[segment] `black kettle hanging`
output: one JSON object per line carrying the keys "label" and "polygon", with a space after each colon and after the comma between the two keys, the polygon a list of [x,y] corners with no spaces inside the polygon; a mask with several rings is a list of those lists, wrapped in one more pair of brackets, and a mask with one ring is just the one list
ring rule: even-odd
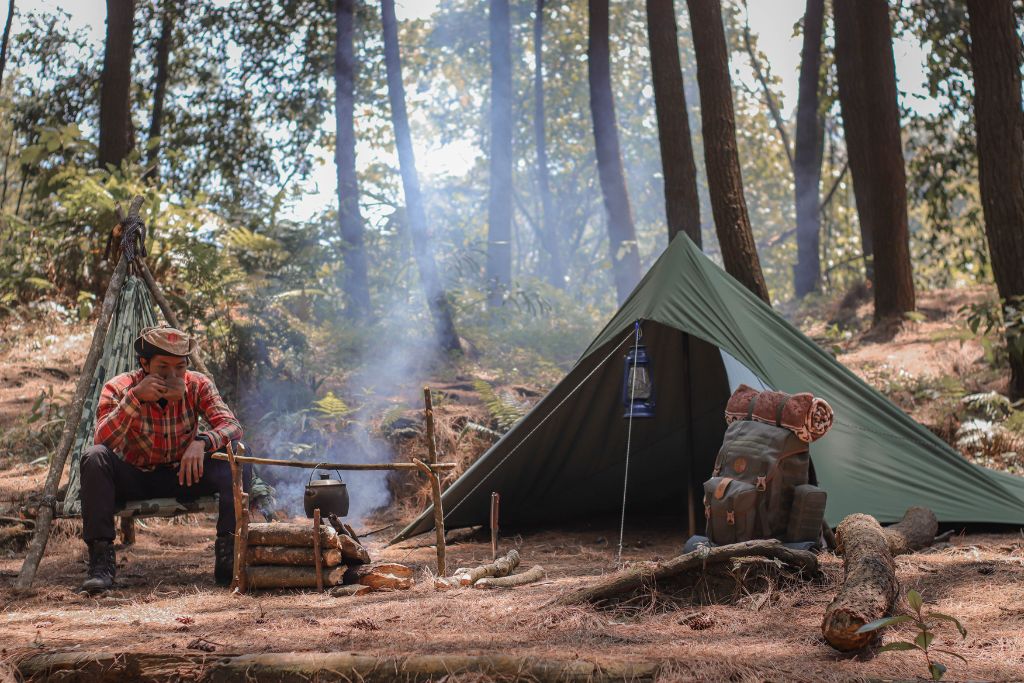
{"label": "black kettle hanging", "polygon": [[333,480],[330,473],[322,472],[318,479],[314,480],[313,476],[319,468],[314,468],[311,474],[304,493],[304,510],[307,517],[312,518],[314,510],[319,508],[323,518],[331,514],[341,517],[346,517],[349,511],[349,497],[346,484],[339,477]]}

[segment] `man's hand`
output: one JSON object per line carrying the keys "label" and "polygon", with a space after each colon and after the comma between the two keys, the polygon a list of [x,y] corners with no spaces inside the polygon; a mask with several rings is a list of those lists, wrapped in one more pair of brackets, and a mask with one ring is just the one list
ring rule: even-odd
{"label": "man's hand", "polygon": [[150,374],[144,377],[139,383],[132,388],[131,392],[140,402],[150,402],[157,401],[164,397],[167,392],[167,384],[163,378]]}
{"label": "man's hand", "polygon": [[203,441],[192,441],[186,450],[180,464],[178,476],[179,484],[185,486],[190,486],[199,481],[203,474],[204,455],[205,445]]}
{"label": "man's hand", "polygon": [[185,384],[183,380],[176,377],[165,379],[166,390],[163,398],[167,399],[170,402],[176,402],[182,400],[185,395]]}

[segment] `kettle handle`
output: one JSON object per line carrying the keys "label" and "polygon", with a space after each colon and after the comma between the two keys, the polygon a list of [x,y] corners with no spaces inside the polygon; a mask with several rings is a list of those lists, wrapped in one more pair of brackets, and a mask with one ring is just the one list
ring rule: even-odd
{"label": "kettle handle", "polygon": [[[315,467],[311,469],[311,473],[307,485],[308,486],[311,484],[313,475],[316,471],[328,463],[317,463]],[[334,473],[335,473],[340,481],[341,481],[340,477],[335,469]],[[328,469],[324,471],[329,471]]]}

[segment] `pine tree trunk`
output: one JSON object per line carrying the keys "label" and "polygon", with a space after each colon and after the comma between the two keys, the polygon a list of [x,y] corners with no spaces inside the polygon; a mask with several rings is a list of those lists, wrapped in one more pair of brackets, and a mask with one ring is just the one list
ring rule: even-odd
{"label": "pine tree trunk", "polygon": [[437,342],[441,350],[448,352],[461,352],[461,345],[454,326],[452,312],[440,279],[428,230],[425,208],[422,199],[406,107],[394,0],[381,0],[383,35],[388,92],[406,204],[406,210],[413,243],[414,253],[435,330]]}
{"label": "pine tree trunk", "polygon": [[679,232],[685,232],[698,246],[702,246],[697,178],[680,60],[674,0],[647,0],[646,6],[653,86],[657,115],[669,241]]}
{"label": "pine tree trunk", "polygon": [[101,168],[109,164],[118,166],[134,146],[134,133],[131,114],[130,98],[131,80],[131,63],[133,54],[134,0],[107,0],[107,27],[103,70],[101,74],[98,161]]}
{"label": "pine tree trunk", "polygon": [[[4,77],[9,45],[9,41],[15,10],[15,0],[9,0],[8,12],[1,42],[0,43],[0,90],[2,90],[3,77]],[[542,0],[537,1],[542,2]]]}
{"label": "pine tree trunk", "polygon": [[909,250],[906,180],[901,135],[890,24],[887,0],[835,0],[834,7],[836,34],[836,59],[840,100],[849,160],[862,234],[873,249],[875,320],[899,316],[915,309],[915,299]]}
{"label": "pine tree trunk", "polygon": [[611,82],[609,42],[609,0],[589,0],[589,15],[588,72],[591,110],[599,178],[608,218],[609,250],[618,303],[623,303],[641,277],[637,239],[622,164]]}
{"label": "pine tree trunk", "polygon": [[546,256],[544,272],[549,283],[556,287],[565,288],[565,274],[561,252],[561,240],[555,216],[550,187],[550,177],[546,138],[546,122],[544,94],[543,43],[543,24],[545,0],[536,0],[533,35],[534,79],[534,125],[538,186],[542,208],[541,224],[542,238]]}
{"label": "pine tree trunk", "polygon": [[820,245],[820,207],[819,192],[823,155],[823,123],[819,108],[819,89],[822,40],[824,24],[824,0],[807,0],[804,18],[804,29],[798,92],[794,169],[796,221],[797,261],[794,273],[795,295],[801,298],[818,289],[821,276],[819,251]]}
{"label": "pine tree trunk", "polygon": [[[1024,296],[1024,153],[1024,123],[1021,112],[1021,48],[1012,6],[1010,0],[967,0],[970,21],[971,57],[975,89],[974,103],[981,199],[994,276],[1000,297],[1005,302],[1014,297]],[[1024,359],[1011,338],[1009,342],[1011,374],[1009,393],[1014,400],[1024,397]]]}
{"label": "pine tree trunk", "polygon": [[147,178],[159,178],[159,154],[160,144],[157,139],[161,136],[163,115],[167,88],[169,56],[174,28],[174,20],[175,4],[170,0],[164,0],[161,9],[161,30],[156,44],[155,71],[153,90],[153,102],[150,126],[147,145],[147,170],[145,174]]}
{"label": "pine tree trunk", "polygon": [[355,0],[336,0],[335,11],[337,34],[335,50],[335,114],[337,135],[335,154],[338,201],[338,220],[343,260],[342,287],[346,297],[346,314],[353,319],[367,315],[371,308],[363,224],[359,204],[356,162],[354,118],[355,76],[357,65],[354,53],[353,40],[355,24]]}
{"label": "pine tree trunk", "polygon": [[510,36],[511,30],[508,0],[489,0],[490,66],[491,76],[490,138],[488,222],[488,237],[486,271],[489,306],[500,306],[511,284],[512,252],[511,238],[512,212],[512,74]]}
{"label": "pine tree trunk", "polygon": [[745,201],[735,133],[735,120],[728,61],[728,52],[719,0],[687,0],[697,68],[706,169],[714,221],[726,271],[766,303],[771,302],[758,257]]}

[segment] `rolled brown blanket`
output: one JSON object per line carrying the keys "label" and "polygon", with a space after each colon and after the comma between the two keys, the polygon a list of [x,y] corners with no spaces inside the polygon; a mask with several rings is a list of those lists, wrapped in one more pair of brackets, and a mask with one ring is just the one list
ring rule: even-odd
{"label": "rolled brown blanket", "polygon": [[[788,394],[775,391],[759,391],[742,383],[729,399],[725,413],[727,423],[746,419],[754,401],[751,419],[774,425],[778,417],[781,426],[792,431],[798,438],[806,442],[812,442],[824,436],[832,426],[834,416],[831,406],[823,399],[815,397],[809,393]],[[781,405],[781,416],[777,415]]]}

